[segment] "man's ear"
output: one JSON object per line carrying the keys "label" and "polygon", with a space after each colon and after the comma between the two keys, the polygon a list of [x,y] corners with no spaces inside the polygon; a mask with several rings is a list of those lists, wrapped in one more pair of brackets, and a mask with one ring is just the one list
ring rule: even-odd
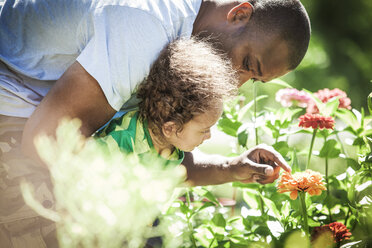
{"label": "man's ear", "polygon": [[230,23],[234,23],[244,21],[244,22],[248,22],[252,14],[254,9],[252,5],[248,2],[245,2],[235,6],[231,9],[227,15],[227,21]]}
{"label": "man's ear", "polygon": [[172,121],[169,121],[165,123],[162,126],[162,130],[163,134],[166,138],[170,138],[175,132],[176,134],[177,128],[176,123]]}

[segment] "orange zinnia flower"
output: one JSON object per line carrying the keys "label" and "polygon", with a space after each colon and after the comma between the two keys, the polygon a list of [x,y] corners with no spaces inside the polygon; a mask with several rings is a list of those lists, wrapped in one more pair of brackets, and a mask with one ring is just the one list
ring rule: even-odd
{"label": "orange zinnia flower", "polygon": [[306,113],[306,114],[299,117],[300,123],[299,121],[299,126],[302,127],[307,128],[311,127],[314,129],[318,128],[321,129],[325,129],[323,128],[329,129],[333,129],[334,124],[335,122],[333,118],[331,117],[327,117],[317,114],[312,114]]}
{"label": "orange zinnia flower", "polygon": [[306,192],[312,195],[320,195],[322,191],[327,189],[324,185],[323,178],[321,174],[317,172],[311,170],[307,170],[303,172],[298,172],[291,174],[288,172],[284,172],[281,177],[278,184],[277,188],[279,193],[290,192],[290,198],[294,201],[297,197],[299,192]]}

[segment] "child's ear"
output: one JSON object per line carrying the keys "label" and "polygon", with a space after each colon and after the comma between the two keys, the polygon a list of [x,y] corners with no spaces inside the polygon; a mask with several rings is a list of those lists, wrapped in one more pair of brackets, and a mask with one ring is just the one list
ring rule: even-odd
{"label": "child's ear", "polygon": [[162,130],[163,134],[166,138],[170,138],[172,135],[176,133],[177,129],[176,123],[172,121],[167,121],[169,122],[164,123],[162,127]]}

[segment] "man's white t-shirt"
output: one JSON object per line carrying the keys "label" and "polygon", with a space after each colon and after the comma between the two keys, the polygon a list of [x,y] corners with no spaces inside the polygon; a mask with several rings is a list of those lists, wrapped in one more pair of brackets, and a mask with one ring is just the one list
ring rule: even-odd
{"label": "man's white t-shirt", "polygon": [[149,72],[151,64],[157,57],[166,44],[178,38],[191,36],[193,25],[201,4],[201,0],[45,0],[41,1],[27,0],[9,0],[4,3],[0,13],[0,114],[23,117],[29,117],[42,98],[47,93],[54,83],[74,61],[78,61],[90,75],[96,79],[101,87],[109,103],[114,109],[119,110],[130,98],[135,91],[138,84],[142,82]]}

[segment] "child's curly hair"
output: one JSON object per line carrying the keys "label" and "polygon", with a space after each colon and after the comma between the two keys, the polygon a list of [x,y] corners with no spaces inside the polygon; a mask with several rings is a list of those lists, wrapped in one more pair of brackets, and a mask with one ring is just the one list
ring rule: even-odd
{"label": "child's curly hair", "polygon": [[216,51],[206,42],[193,39],[181,39],[173,42],[166,46],[152,66],[149,74],[146,80],[140,84],[137,93],[137,97],[141,99],[139,106],[139,112],[140,118],[148,121],[150,130],[159,138],[163,138],[162,128],[163,124],[169,121],[175,122],[178,128],[178,132],[182,130],[183,125],[192,119],[196,115],[204,113],[214,107],[217,101],[222,101],[225,97],[229,97],[235,94],[238,88],[237,75],[233,69],[230,61]]}

